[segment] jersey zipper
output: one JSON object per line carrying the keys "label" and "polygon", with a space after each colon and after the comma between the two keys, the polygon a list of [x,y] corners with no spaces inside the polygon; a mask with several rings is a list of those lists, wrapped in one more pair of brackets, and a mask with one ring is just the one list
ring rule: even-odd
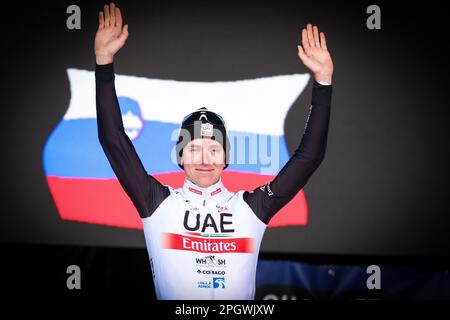
{"label": "jersey zipper", "polygon": [[[207,269],[209,272],[208,276],[211,284],[210,291],[210,299],[213,300],[215,299],[215,294],[214,287],[213,276],[211,273],[212,268],[211,265],[208,264]],[[206,197],[207,195],[206,192],[204,197],[203,202],[204,213],[206,214],[208,213],[206,209]],[[209,233],[208,232],[207,237],[208,247],[212,246],[211,245],[211,237]],[[207,255],[211,255],[212,254],[209,250],[207,253]]]}

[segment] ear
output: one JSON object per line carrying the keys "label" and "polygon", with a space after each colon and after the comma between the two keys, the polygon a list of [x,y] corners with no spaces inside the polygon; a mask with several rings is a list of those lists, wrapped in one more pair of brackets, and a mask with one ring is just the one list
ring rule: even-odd
{"label": "ear", "polygon": [[186,146],[184,147],[180,150],[178,151],[179,157],[180,166],[181,164],[183,167],[184,150]]}

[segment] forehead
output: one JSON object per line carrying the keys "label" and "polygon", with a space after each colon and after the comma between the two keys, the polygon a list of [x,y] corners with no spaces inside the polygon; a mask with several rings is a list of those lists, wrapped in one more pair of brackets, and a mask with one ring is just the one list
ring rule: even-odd
{"label": "forehead", "polygon": [[218,142],[214,140],[206,138],[205,139],[199,138],[200,139],[195,139],[189,142],[186,146],[187,147],[196,146],[204,148],[205,147],[209,147],[220,146],[221,148],[221,144]]}

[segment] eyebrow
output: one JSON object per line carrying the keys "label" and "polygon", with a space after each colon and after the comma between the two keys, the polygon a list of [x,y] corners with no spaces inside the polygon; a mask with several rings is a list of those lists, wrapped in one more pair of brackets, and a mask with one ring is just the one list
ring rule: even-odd
{"label": "eyebrow", "polygon": [[[218,148],[222,147],[219,145],[212,145],[205,147],[209,150]],[[189,146],[189,149],[200,149],[203,147],[200,145],[193,145]]]}

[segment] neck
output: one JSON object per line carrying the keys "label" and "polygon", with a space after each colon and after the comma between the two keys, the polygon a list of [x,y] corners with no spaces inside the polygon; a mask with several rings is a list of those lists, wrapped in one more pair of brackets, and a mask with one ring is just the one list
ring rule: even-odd
{"label": "neck", "polygon": [[207,189],[217,184],[221,181],[221,180],[220,176],[216,181],[210,184],[205,186],[201,186],[197,184],[188,178],[186,178],[187,181],[193,185],[198,188],[205,189]]}
{"label": "neck", "polygon": [[223,193],[225,189],[220,178],[218,179],[216,183],[212,184],[207,187],[201,187],[197,185],[187,178],[186,179],[183,188],[184,192],[188,195],[195,198],[207,199],[212,198],[218,198]]}

